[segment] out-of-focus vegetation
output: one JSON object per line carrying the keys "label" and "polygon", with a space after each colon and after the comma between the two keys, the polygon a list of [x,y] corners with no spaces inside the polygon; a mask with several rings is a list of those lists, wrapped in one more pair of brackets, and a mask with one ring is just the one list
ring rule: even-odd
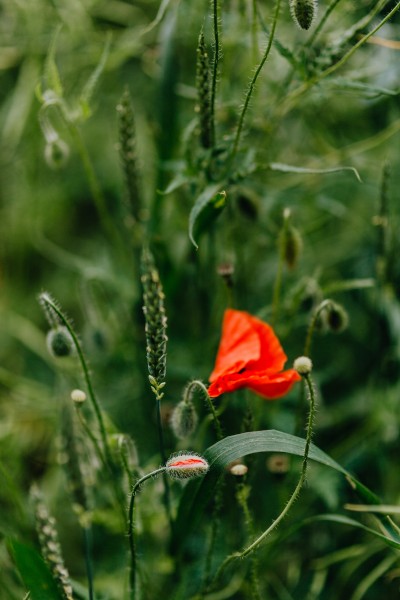
{"label": "out-of-focus vegetation", "polygon": [[[399,233],[400,27],[398,3],[387,0],[320,0],[317,15],[307,32],[294,23],[288,1],[263,0],[197,1],[3,0],[0,7],[0,287],[0,598],[55,598],[35,595],[26,572],[46,583],[49,573],[41,562],[30,489],[34,481],[55,519],[64,560],[72,580],[74,598],[89,598],[84,547],[92,556],[96,599],[128,598],[128,546],[125,523],[129,489],[136,479],[161,465],[157,419],[161,418],[166,456],[183,449],[203,453],[218,440],[200,387],[192,394],[199,420],[196,432],[178,441],[168,425],[171,413],[189,380],[208,381],[217,351],[223,314],[229,305],[272,323],[290,361],[305,352],[306,335],[321,302],[329,298],[347,312],[345,329],[321,310],[309,348],[319,405],[313,442],[373,491],[393,515],[393,529],[387,531],[374,513],[350,512],[344,504],[366,504],[340,473],[312,461],[304,490],[286,519],[259,549],[211,583],[212,575],[227,555],[246,546],[279,515],[297,482],[301,461],[290,454],[257,452],[254,440],[246,477],[237,479],[228,471],[205,506],[193,503],[196,525],[191,531],[183,503],[196,499],[196,485],[170,484],[171,516],[185,531],[169,526],[162,478],[147,482],[136,499],[140,598],[246,598],[316,600],[397,598],[400,591],[396,510],[400,495],[398,471],[400,387],[400,240]],[[307,410],[300,384],[285,397],[271,403],[244,389],[214,400],[225,436],[271,429],[303,437]],[[113,475],[101,464],[96,448],[76,414],[82,414],[104,453],[104,440],[91,411],[73,408],[72,389],[85,387],[78,355],[55,359],[46,348],[47,323],[36,297],[47,289],[70,317],[89,364],[93,386],[102,409]],[[162,285],[168,322],[167,370],[159,412],[149,384],[140,261],[143,246],[150,246]],[[76,444],[87,498],[80,503],[71,488],[71,463]]]}

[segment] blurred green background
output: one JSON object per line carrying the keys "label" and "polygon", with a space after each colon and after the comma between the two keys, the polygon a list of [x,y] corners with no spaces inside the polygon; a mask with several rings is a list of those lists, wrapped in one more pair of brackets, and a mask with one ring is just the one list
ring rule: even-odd
{"label": "blurred green background", "polygon": [[[302,236],[303,250],[294,269],[283,266],[282,290],[275,326],[290,361],[303,352],[307,326],[317,303],[329,297],[342,304],[349,314],[349,328],[337,335],[323,329],[313,339],[315,377],[320,403],[315,443],[346,467],[390,505],[398,502],[400,316],[399,217],[399,18],[398,14],[331,76],[319,79],[320,71],[336,62],[397,3],[341,0],[316,39],[293,24],[287,2],[282,3],[273,49],[258,81],[248,111],[234,174],[223,181],[228,206],[200,237],[197,252],[187,236],[190,211],[205,186],[204,153],[198,142],[196,75],[196,46],[202,27],[211,60],[213,33],[209,2],[93,0],[2,0],[0,7],[0,312],[0,457],[3,483],[0,487],[0,581],[6,598],[21,598],[23,590],[2,541],[10,536],[35,541],[26,494],[33,479],[42,481],[59,522],[67,562],[76,579],[85,578],[75,552],[80,543],[72,511],[61,503],[66,485],[58,466],[60,418],[71,389],[83,386],[75,359],[57,360],[48,355],[45,338],[47,327],[36,298],[43,289],[54,295],[72,319],[85,347],[100,400],[115,428],[134,437],[143,470],[159,461],[153,396],[148,388],[138,255],[141,237],[127,210],[123,168],[120,161],[117,106],[125,89],[131,94],[135,120],[141,207],[165,291],[169,342],[164,424],[190,378],[207,380],[214,363],[223,312],[230,296],[217,267],[225,263],[233,267],[232,303],[269,321],[279,257],[278,240],[285,208],[291,208],[291,220]],[[398,598],[399,573],[394,554],[380,542],[344,527],[314,523],[261,551],[262,569],[268,570],[263,597],[274,599]],[[223,165],[247,86],[266,44],[274,6],[272,2],[226,0],[221,3],[221,55],[217,91],[215,160]],[[245,403],[253,405],[261,428],[275,428],[295,434],[298,411],[298,391],[273,404],[241,392],[224,400],[223,424],[226,435],[246,430]],[[297,470],[278,478],[266,467],[265,456],[253,464],[251,501],[257,530],[273,519],[295,482]],[[316,466],[290,520],[291,524],[320,513],[341,511],[345,501],[355,501],[346,485]],[[123,567],[121,543],[106,522],[97,530],[97,561],[105,598],[115,598],[113,575]],[[159,574],[170,575],[172,567],[152,541],[160,526],[150,497],[143,519],[149,564],[160,562]],[[230,505],[232,481],[227,487],[221,556],[244,542],[234,534],[235,511]],[[315,174],[270,169],[272,162],[308,169],[357,168],[361,183],[350,170]],[[205,427],[189,445],[200,452],[215,441],[213,429]],[[62,156],[54,156],[48,142],[52,135],[58,136]],[[180,447],[166,429],[166,445],[172,451]],[[303,85],[307,88],[288,106],[289,94]],[[247,598],[249,592],[243,587],[226,597]],[[183,588],[169,597],[188,598]],[[158,578],[148,596],[157,598]],[[379,7],[370,23],[360,22]],[[197,407],[203,418],[207,413],[200,400]],[[320,19],[329,5],[320,2]],[[107,539],[107,551],[101,550],[101,540]],[[176,190],[164,193],[172,181]],[[342,557],[333,553],[347,547]]]}

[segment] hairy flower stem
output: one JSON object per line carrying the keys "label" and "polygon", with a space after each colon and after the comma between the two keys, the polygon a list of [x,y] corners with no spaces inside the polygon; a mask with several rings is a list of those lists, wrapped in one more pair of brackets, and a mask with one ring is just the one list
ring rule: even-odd
{"label": "hairy flower stem", "polygon": [[267,59],[271,50],[277,24],[281,1],[282,0],[276,0],[275,12],[267,46],[260,63],[257,68],[251,81],[247,92],[241,114],[239,120],[234,140],[230,159],[230,163],[232,164],[236,156],[239,146],[240,139],[243,127],[244,121],[256,82]]}
{"label": "hairy flower stem", "polygon": [[303,378],[307,387],[310,404],[310,408],[307,425],[305,447],[300,477],[295,489],[285,507],[277,518],[273,522],[257,539],[241,552],[237,552],[227,557],[218,570],[215,576],[214,581],[218,580],[229,565],[237,559],[243,559],[253,552],[278,526],[287,515],[297,498],[303,486],[306,479],[309,452],[312,436],[315,417],[315,412],[316,398],[315,393],[310,375],[306,374]]}
{"label": "hairy flower stem", "polygon": [[[243,512],[246,527],[248,536],[252,537],[255,535],[253,518],[248,505],[248,499],[250,488],[243,482],[238,482],[236,490],[236,499]],[[251,591],[251,596],[252,600],[261,600],[259,589],[258,566],[258,558],[256,554],[253,554],[250,559],[251,562],[249,571]]]}
{"label": "hairy flower stem", "polygon": [[303,355],[309,357],[310,356],[312,341],[316,326],[321,315],[323,311],[327,309],[332,303],[331,299],[326,299],[319,304],[312,317],[307,331],[306,339],[304,347]]}
{"label": "hairy flower stem", "polygon": [[194,390],[197,388],[202,392],[206,401],[208,409],[213,419],[216,432],[218,440],[223,440],[223,434],[221,424],[217,413],[215,407],[206,387],[202,382],[198,380],[194,380],[188,384],[185,391],[184,400],[188,400],[191,396]]}
{"label": "hairy flower stem", "polygon": [[136,567],[137,563],[136,548],[134,536],[134,504],[135,496],[141,486],[146,480],[155,476],[161,473],[165,474],[166,467],[164,466],[140,478],[134,485],[131,492],[128,516],[128,534],[130,553],[131,557],[130,576],[129,580],[130,586],[130,600],[135,600],[136,596]]}
{"label": "hairy flower stem", "polygon": [[102,413],[94,391],[88,366],[80,343],[76,334],[69,321],[64,315],[59,307],[47,293],[40,294],[40,302],[49,309],[54,312],[68,331],[73,341],[76,352],[80,362],[90,401],[95,414],[99,429],[106,461],[116,498],[124,515],[124,501],[121,495],[121,491],[118,486],[114,476],[115,472],[114,465],[108,441]]}
{"label": "hairy flower stem", "polygon": [[215,146],[216,135],[215,128],[215,110],[216,92],[218,73],[220,54],[219,25],[219,5],[218,0],[212,0],[213,12],[213,22],[214,44],[214,55],[212,71],[211,96],[210,121],[211,119],[211,145]]}

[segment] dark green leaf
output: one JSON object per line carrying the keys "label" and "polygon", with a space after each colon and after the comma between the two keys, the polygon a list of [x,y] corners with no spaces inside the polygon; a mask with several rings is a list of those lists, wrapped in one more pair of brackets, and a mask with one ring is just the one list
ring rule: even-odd
{"label": "dark green leaf", "polygon": [[301,167],[279,163],[269,163],[268,168],[274,171],[286,172],[290,173],[309,174],[328,174],[343,171],[349,171],[353,172],[359,182],[361,182],[360,176],[358,172],[354,167],[348,166],[342,166],[331,168],[313,168]]}
{"label": "dark green leaf", "polygon": [[48,567],[36,550],[15,540],[8,540],[8,548],[25,586],[30,592],[30,600],[62,600],[60,593]]}
{"label": "dark green leaf", "polygon": [[219,215],[226,205],[226,192],[221,189],[221,184],[213,184],[215,185],[208,186],[198,198],[191,211],[189,218],[189,237],[194,246],[198,248],[196,240]]}
{"label": "dark green leaf", "polygon": [[[239,434],[227,437],[208,448],[204,454],[210,465],[210,470],[206,477],[201,480],[195,480],[189,483],[185,489],[181,500],[176,522],[176,533],[177,539],[182,538],[188,533],[191,528],[195,528],[214,493],[218,479],[230,463],[247,455],[262,452],[275,452],[286,453],[303,457],[305,445],[305,440],[289,434],[273,430],[266,430]],[[312,444],[309,453],[310,459],[330,467],[346,476],[351,477],[347,471],[327,455]]]}
{"label": "dark green leaf", "polygon": [[329,521],[345,525],[347,525],[361,529],[378,538],[393,548],[400,549],[400,539],[395,540],[369,527],[368,527],[357,521],[348,517],[341,515],[323,515],[315,517],[311,520]]}
{"label": "dark green leaf", "polygon": [[[175,534],[175,541],[180,545],[187,534],[193,530],[200,521],[204,511],[214,494],[219,477],[230,463],[247,455],[262,452],[271,452],[286,453],[298,456],[303,456],[305,447],[305,440],[287,433],[274,430],[266,430],[239,434],[227,437],[208,448],[204,454],[210,465],[210,472],[201,480],[194,480],[187,485],[182,496],[176,521]],[[365,486],[359,482],[344,468],[316,446],[311,444],[309,455],[309,459],[331,468],[344,475],[358,495],[367,503],[375,505],[380,503],[379,498]],[[380,523],[391,537],[382,536],[393,544],[400,543],[400,537],[387,517],[380,518]]]}

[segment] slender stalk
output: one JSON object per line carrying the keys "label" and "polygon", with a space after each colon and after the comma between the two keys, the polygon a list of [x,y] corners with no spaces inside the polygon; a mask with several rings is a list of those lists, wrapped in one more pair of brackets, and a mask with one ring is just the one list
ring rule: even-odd
{"label": "slender stalk", "polygon": [[97,400],[91,380],[90,373],[81,345],[75,332],[68,320],[58,306],[48,294],[43,293],[40,297],[41,301],[47,306],[57,315],[61,322],[67,329],[73,341],[81,366],[88,393],[97,421],[108,468],[110,473],[115,494],[123,512],[124,510],[124,503],[121,497],[120,491],[114,478],[114,463],[112,458],[102,414],[99,404]]}
{"label": "slender stalk", "polygon": [[211,115],[211,124],[212,146],[214,146],[216,137],[215,126],[215,110],[216,92],[218,73],[220,54],[219,25],[219,7],[218,0],[212,0],[213,12],[213,22],[214,44],[214,56],[212,72],[211,97],[211,107],[210,111]]}
{"label": "slender stalk", "polygon": [[201,390],[206,400],[207,406],[210,412],[213,419],[216,432],[218,440],[223,440],[223,434],[221,424],[213,402],[209,395],[206,386],[202,382],[198,380],[194,380],[188,384],[185,393],[184,400],[190,397],[196,387]]}
{"label": "slender stalk", "polygon": [[241,114],[239,120],[233,144],[231,155],[231,162],[233,162],[236,156],[238,149],[243,126],[249,103],[253,93],[256,82],[267,59],[271,50],[277,24],[281,1],[282,0],[277,0],[276,3],[271,30],[267,46],[260,63],[257,68],[251,81],[247,92]]}
{"label": "slender stalk", "polygon": [[273,327],[276,323],[278,315],[281,290],[282,286],[283,266],[284,261],[283,252],[280,250],[278,260],[277,271],[274,284],[273,293],[272,307],[271,316],[271,324]]}
{"label": "slender stalk", "polygon": [[136,594],[136,567],[137,563],[136,550],[134,535],[134,502],[135,496],[140,487],[146,480],[166,471],[166,467],[162,467],[140,478],[134,485],[131,492],[128,516],[128,536],[131,559],[130,576],[130,600],[135,600]]}
{"label": "slender stalk", "polygon": [[79,421],[83,429],[88,436],[92,443],[95,449],[97,454],[103,465],[107,468],[107,462],[101,449],[97,439],[93,432],[90,428],[81,411],[80,407],[76,406],[76,412]]}
{"label": "slender stalk", "polygon": [[253,542],[241,552],[234,553],[226,558],[217,571],[214,581],[218,580],[227,567],[235,560],[239,558],[243,559],[253,552],[278,526],[287,515],[297,498],[306,479],[308,462],[308,458],[312,435],[315,417],[315,412],[316,396],[310,376],[308,374],[303,376],[304,380],[307,385],[310,403],[310,410],[308,418],[306,436],[305,447],[301,472],[299,480],[287,504],[280,514],[266,530]]}
{"label": "slender stalk", "polygon": [[93,554],[92,550],[93,546],[92,541],[92,531],[90,527],[84,527],[83,530],[84,536],[85,554],[85,558],[86,570],[88,582],[88,590],[89,600],[94,600],[93,579],[93,575],[92,554]]}
{"label": "slender stalk", "polygon": [[314,30],[309,39],[307,43],[308,46],[312,46],[310,45],[315,42],[315,40],[324,26],[330,15],[337,6],[341,1],[342,0],[332,0],[331,4],[328,7],[320,21],[318,25]]}
{"label": "slender stalk", "polygon": [[107,460],[112,464],[111,454],[108,443],[103,417],[91,381],[89,369],[79,341],[75,333],[68,320],[64,315],[56,303],[46,294],[42,294],[41,298],[57,315],[62,323],[67,329],[72,338],[80,362],[88,392],[98,423],[101,436],[105,452],[107,456]]}
{"label": "slender stalk", "polygon": [[310,356],[312,340],[318,320],[321,314],[324,310],[328,308],[332,301],[328,299],[320,303],[320,304],[315,311],[308,328],[304,348],[303,354],[308,357]]}

